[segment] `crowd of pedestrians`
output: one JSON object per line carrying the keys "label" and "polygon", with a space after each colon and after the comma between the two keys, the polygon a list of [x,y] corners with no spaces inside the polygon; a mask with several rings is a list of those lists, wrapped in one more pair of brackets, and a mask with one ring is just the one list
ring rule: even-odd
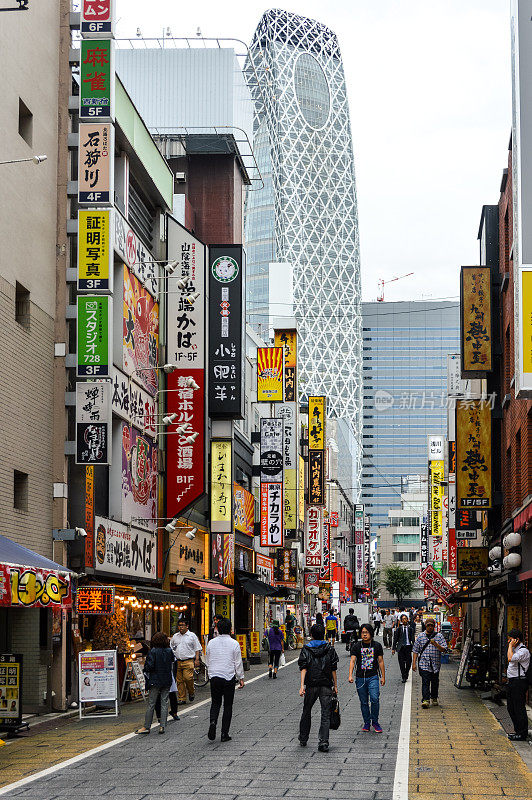
{"label": "crowd of pedestrians", "polygon": [[[386,609],[384,616],[378,608],[372,616],[373,623],[360,623],[352,608],[344,620],[345,641],[350,656],[347,681],[355,685],[360,703],[363,733],[384,733],[379,718],[381,689],[387,684],[383,649],[390,649],[397,656],[403,684],[407,681],[411,670],[419,673],[421,680],[422,709],[439,705],[439,682],[442,654],[448,651],[447,639],[437,629],[435,618],[424,619],[411,608],[410,612]],[[141,735],[149,735],[155,713],[159,720],[159,734],[164,734],[170,705],[170,715],[178,721],[177,705],[194,700],[194,669],[199,667],[202,650],[198,637],[189,628],[187,619],[178,621],[178,630],[170,639],[161,631],[154,635],[144,665],[147,694],[147,704],[143,727],[134,731]],[[299,695],[304,699],[298,737],[301,746],[306,747],[310,735],[312,709],[318,700],[321,712],[318,736],[318,751],[328,752],[331,715],[338,692],[337,668],[339,661],[335,645],[340,636],[339,618],[332,608],[325,618],[319,612],[310,630],[310,640],[302,647],[298,660],[300,675]],[[216,616],[209,634],[205,659],[210,681],[211,701],[208,739],[214,741],[222,705],[221,742],[232,740],[229,733],[236,687],[244,688],[244,670],[240,646],[233,637],[230,620]],[[515,728],[509,739],[523,741],[528,738],[528,721],[525,702],[531,674],[531,657],[519,630],[511,630],[508,635],[507,697],[509,714]],[[268,678],[277,679],[289,633],[286,640],[278,620],[273,620],[267,634],[269,651]],[[376,639],[381,623],[383,627],[383,645]]]}

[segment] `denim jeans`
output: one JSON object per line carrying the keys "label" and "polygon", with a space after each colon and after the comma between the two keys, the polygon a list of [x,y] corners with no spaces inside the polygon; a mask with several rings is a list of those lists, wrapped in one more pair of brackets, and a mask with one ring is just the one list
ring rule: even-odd
{"label": "denim jeans", "polygon": [[[363,719],[365,724],[378,723],[379,713],[380,679],[378,675],[367,678],[356,678],[356,686],[359,697]],[[371,712],[370,709],[370,700],[371,702]]]}

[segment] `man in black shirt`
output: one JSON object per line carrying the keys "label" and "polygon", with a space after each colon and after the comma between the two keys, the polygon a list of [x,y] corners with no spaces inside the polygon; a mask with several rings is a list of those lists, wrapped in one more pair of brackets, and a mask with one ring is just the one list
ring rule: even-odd
{"label": "man in black shirt", "polygon": [[310,642],[304,645],[299,656],[298,663],[301,673],[301,682],[299,694],[304,698],[303,710],[300,725],[299,740],[302,747],[306,746],[311,726],[311,712],[314,704],[319,698],[321,707],[321,722],[319,732],[319,751],[327,752],[329,747],[329,734],[332,695],[337,693],[337,677],[336,672],[338,661],[338,656],[334,648],[329,643],[324,641],[324,627],[319,625],[312,625],[310,632],[312,637]]}
{"label": "man in black shirt", "polygon": [[412,648],[415,641],[416,635],[415,623],[410,623],[406,613],[401,615],[398,626],[394,629],[392,649],[392,656],[397,650],[398,656],[398,662],[400,667],[403,684],[407,681],[412,662]]}
{"label": "man in black shirt", "polygon": [[372,625],[364,623],[360,629],[360,641],[352,644],[348,679],[350,683],[354,682],[353,674],[356,664],[356,686],[359,697],[364,724],[362,728],[362,732],[369,732],[372,724],[375,732],[381,734],[383,730],[378,721],[379,713],[379,706],[380,686],[385,686],[385,669],[382,645],[374,640],[374,630]]}

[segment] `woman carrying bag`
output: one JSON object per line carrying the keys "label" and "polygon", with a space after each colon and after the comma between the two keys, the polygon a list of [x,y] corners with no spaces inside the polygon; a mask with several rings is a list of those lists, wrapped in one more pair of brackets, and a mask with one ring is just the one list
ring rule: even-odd
{"label": "woman carrying bag", "polygon": [[164,734],[165,730],[168,712],[168,698],[173,679],[173,672],[172,667],[174,660],[174,656],[169,644],[169,640],[165,633],[157,632],[151,640],[151,649],[145,661],[144,670],[146,681],[146,686],[149,690],[148,703],[143,727],[136,730],[135,733],[146,735],[150,733],[156,702],[160,695],[161,710],[159,734]]}

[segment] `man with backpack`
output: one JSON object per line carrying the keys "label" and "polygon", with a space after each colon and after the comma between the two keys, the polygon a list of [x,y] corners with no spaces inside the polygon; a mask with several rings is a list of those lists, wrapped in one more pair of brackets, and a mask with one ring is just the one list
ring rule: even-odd
{"label": "man with backpack", "polygon": [[358,618],[354,612],[354,608],[350,608],[349,611],[344,620],[344,629],[346,636],[346,651],[349,652],[352,640],[357,641],[360,624]]}
{"label": "man with backpack", "polygon": [[516,741],[526,741],[528,737],[528,719],[526,709],[526,696],[532,676],[530,668],[531,654],[522,641],[522,633],[517,629],[513,629],[508,632],[508,647],[507,656],[508,660],[507,675],[507,709],[513,724],[515,733],[507,735],[509,740]]}
{"label": "man with backpack", "polygon": [[327,752],[329,748],[329,733],[332,697],[337,694],[337,672],[338,656],[334,648],[329,643],[324,641],[324,627],[315,624],[310,629],[311,641],[304,645],[299,656],[298,663],[301,675],[301,681],[299,693],[304,699],[303,710],[300,722],[299,739],[301,747],[306,747],[310,732],[312,707],[319,698],[321,707],[321,722],[319,730],[319,738],[318,751]]}

